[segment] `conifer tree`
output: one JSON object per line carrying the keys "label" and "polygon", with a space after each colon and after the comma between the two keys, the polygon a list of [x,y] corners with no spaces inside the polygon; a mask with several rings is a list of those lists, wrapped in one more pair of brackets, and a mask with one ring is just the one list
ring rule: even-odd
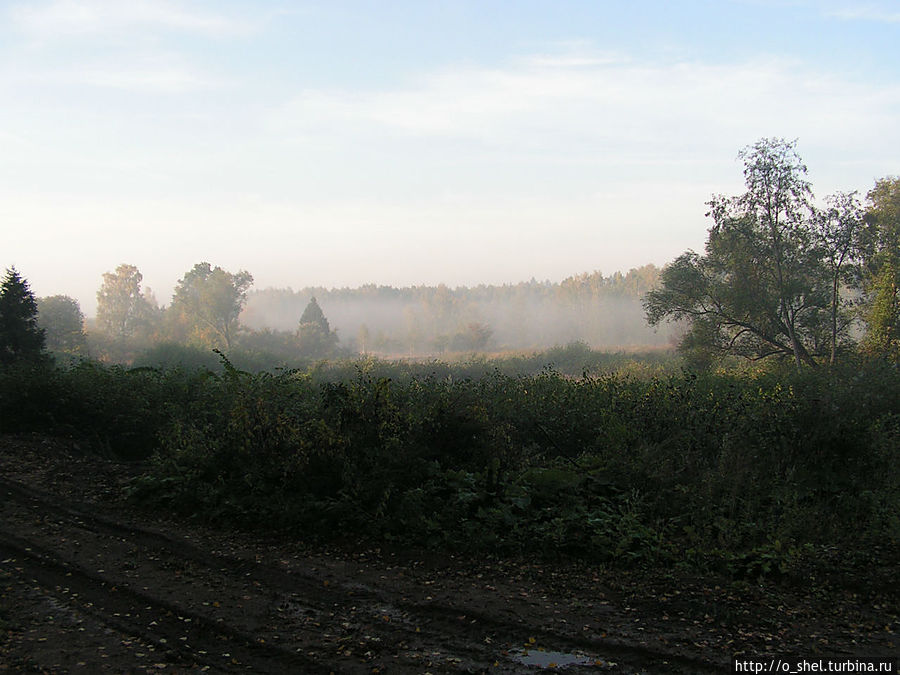
{"label": "conifer tree", "polygon": [[301,316],[297,333],[301,350],[304,355],[318,358],[328,356],[332,351],[337,342],[337,334],[331,330],[328,320],[313,296]]}
{"label": "conifer tree", "polygon": [[44,331],[37,326],[37,304],[26,280],[21,277],[14,267],[7,270],[0,289],[0,363],[7,365],[18,361],[39,360],[42,355],[45,340]]}

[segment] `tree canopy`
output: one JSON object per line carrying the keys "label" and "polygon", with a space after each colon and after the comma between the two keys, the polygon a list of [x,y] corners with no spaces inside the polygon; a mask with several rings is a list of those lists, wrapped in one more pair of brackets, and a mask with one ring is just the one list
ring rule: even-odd
{"label": "tree canopy", "polygon": [[72,298],[64,295],[56,295],[37,299],[37,305],[38,313],[37,318],[38,326],[45,331],[47,350],[76,355],[84,355],[86,351],[86,338],[83,327],[84,317],[78,302]]}
{"label": "tree canopy", "polygon": [[231,348],[239,327],[238,318],[246,300],[246,294],[254,279],[249,272],[242,271],[232,274],[217,266],[213,268],[207,261],[197,264],[178,281],[173,298],[172,309],[189,329],[193,338],[202,343],[216,347]]}
{"label": "tree canopy", "polygon": [[148,324],[154,309],[154,305],[141,289],[143,276],[136,266],[123,263],[118,266],[114,273],[104,273],[101,287],[97,294],[97,323],[101,330],[109,336],[116,339],[126,339],[134,336],[138,329]]}
{"label": "tree canopy", "polygon": [[864,275],[867,300],[865,314],[868,330],[865,345],[869,351],[896,359],[900,359],[900,276],[900,177],[889,177],[877,181],[875,186],[868,194],[869,207],[866,213],[866,235],[865,242],[867,257]]}
{"label": "tree canopy", "polygon": [[796,143],[780,139],[762,139],[742,151],[746,192],[736,197],[715,196],[708,204],[712,222],[704,256],[688,250],[662,271],[660,287],[645,295],[644,305],[649,323],[655,325],[666,319],[685,320],[690,327],[680,346],[686,352],[739,355],[755,360],[777,355],[790,358],[797,364],[816,365],[818,356],[832,355],[848,332],[850,320],[841,320],[849,310],[839,288],[851,279],[848,269],[855,260],[856,234],[859,230],[860,210],[852,195],[835,195],[827,200],[831,207],[823,214],[814,207],[811,187],[805,178],[807,170],[796,150]]}

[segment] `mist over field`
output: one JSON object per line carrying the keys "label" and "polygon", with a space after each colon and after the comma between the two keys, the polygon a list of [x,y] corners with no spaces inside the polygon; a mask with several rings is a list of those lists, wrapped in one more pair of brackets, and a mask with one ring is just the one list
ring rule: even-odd
{"label": "mist over field", "polygon": [[250,330],[294,331],[307,303],[314,297],[339,339],[340,346],[359,353],[430,355],[456,351],[497,351],[545,348],[577,341],[604,350],[671,346],[678,335],[678,327],[651,328],[646,321],[640,297],[655,285],[660,270],[650,265],[623,274],[617,273],[607,277],[598,272],[571,277],[559,283],[531,281],[514,284],[449,288],[445,285],[398,288],[370,285],[352,289],[305,288],[295,291],[291,289],[267,289],[250,291],[239,321]]}

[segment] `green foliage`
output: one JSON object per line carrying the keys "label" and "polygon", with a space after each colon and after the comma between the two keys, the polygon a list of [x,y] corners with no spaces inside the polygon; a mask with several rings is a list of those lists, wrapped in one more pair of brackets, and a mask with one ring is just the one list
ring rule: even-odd
{"label": "green foliage", "polygon": [[876,366],[857,365],[854,374],[668,376],[644,381],[613,376],[572,380],[550,373],[528,377],[485,376],[477,380],[430,377],[396,380],[359,373],[354,379],[329,383],[295,373],[255,376],[235,372],[206,381],[216,392],[205,399],[220,402],[218,419],[205,407],[201,424],[189,412],[178,419],[151,472],[135,489],[135,495],[214,520],[294,528],[308,536],[358,535],[404,543],[482,551],[575,555],[618,564],[646,564],[689,557],[699,564],[722,566],[737,576],[775,576],[792,570],[808,546],[897,538],[898,382],[882,376],[871,385]]}
{"label": "green foliage", "polygon": [[134,360],[133,366],[170,370],[178,368],[188,370],[204,369],[212,371],[219,370],[220,360],[212,350],[191,345],[186,345],[174,342],[159,342],[138,354]]}
{"label": "green foliage", "polygon": [[867,229],[866,233],[867,261],[865,272],[866,299],[864,313],[868,330],[864,345],[869,353],[887,357],[895,362],[900,361],[900,299],[897,294],[900,283],[900,178],[884,178],[868,193],[869,207],[866,213]]}
{"label": "green foliage", "polygon": [[303,356],[313,358],[325,358],[333,353],[338,340],[336,333],[330,329],[330,324],[313,296],[301,315],[297,332],[297,338],[299,351]]}
{"label": "green foliage", "polygon": [[23,361],[36,361],[42,358],[45,339],[44,331],[39,327],[37,320],[37,304],[26,280],[21,277],[14,267],[7,270],[0,289],[0,365],[7,365]]}
{"label": "green foliage", "polygon": [[864,246],[863,212],[855,193],[837,193],[826,198],[827,208],[817,214],[814,224],[814,236],[817,241],[821,259],[830,280],[830,331],[827,336],[830,347],[829,363],[834,364],[842,337],[846,340],[849,328],[854,317],[850,311],[849,303],[842,298],[841,287],[860,288],[862,254]]}
{"label": "green foliage", "polygon": [[865,341],[865,348],[870,353],[886,357],[896,362],[900,360],[900,297],[897,284],[898,274],[889,264],[881,265],[881,272],[871,281],[870,288],[871,297],[867,310],[867,318],[868,330]]}
{"label": "green foliage", "polygon": [[46,348],[50,351],[72,356],[87,356],[86,338],[83,327],[84,323],[84,316],[77,301],[67,296],[59,295],[37,299],[38,314],[37,319],[38,326],[44,331],[46,338]]}
{"label": "green foliage", "polygon": [[105,335],[115,340],[123,340],[134,337],[138,332],[148,332],[156,311],[155,301],[141,289],[143,277],[136,266],[128,264],[120,264],[113,273],[104,273],[101,287],[97,294],[97,325]]}
{"label": "green foliage", "polygon": [[654,326],[667,319],[688,321],[689,330],[680,347],[690,360],[704,366],[716,355],[732,354],[755,360],[773,357],[792,359],[797,367],[817,365],[816,359],[827,356],[833,362],[840,343],[847,341],[851,324],[847,298],[841,294],[842,284],[855,283],[857,276],[853,274],[860,248],[861,210],[853,195],[838,194],[829,198],[829,208],[820,213],[813,209],[811,188],[804,178],[806,171],[794,145],[781,139],[763,139],[742,151],[747,192],[737,197],[714,197],[709,203],[714,225],[709,231],[705,255],[687,251],[662,271],[660,288],[652,290],[643,299],[648,321]]}
{"label": "green foliage", "polygon": [[[86,362],[68,370],[26,363],[0,371],[0,432],[48,431],[81,439],[110,456],[153,459],[145,475],[129,487],[132,498],[208,521],[257,529],[273,529],[312,539],[357,538],[485,553],[525,553],[545,557],[567,555],[623,566],[683,563],[751,579],[795,574],[822,549],[900,545],[900,379],[893,364],[863,361],[826,370],[701,375],[681,373],[638,378],[624,373],[570,378],[549,370],[530,375],[505,375],[496,369],[467,378],[465,369],[430,363],[431,372],[372,361],[357,362],[351,373],[326,369],[250,374],[222,355],[216,369],[112,368]],[[568,349],[584,358],[591,355],[576,345]]]}
{"label": "green foliage", "polygon": [[23,363],[0,372],[0,433],[16,433],[38,431],[76,439],[104,455],[128,459],[145,459],[158,448],[160,433],[168,427],[172,411],[182,408],[197,392],[191,381],[203,374],[177,370],[165,371],[143,368],[128,370],[117,366],[107,367],[95,362],[82,361],[69,368],[55,368],[46,363]]}
{"label": "green foliage", "polygon": [[873,188],[867,195],[869,206],[865,215],[867,227],[868,258],[876,273],[880,265],[895,262],[900,255],[900,177],[888,177],[878,180]]}
{"label": "green foliage", "polygon": [[330,332],[330,327],[328,321],[317,302],[315,297],[312,297],[303,312],[299,320],[300,325],[309,324],[314,324],[318,326],[325,332]]}
{"label": "green foliage", "polygon": [[197,264],[178,281],[173,298],[171,310],[187,330],[189,339],[208,347],[231,348],[239,327],[238,319],[246,299],[246,294],[253,281],[252,275],[244,270],[233,274],[218,267],[213,268],[207,261]]}

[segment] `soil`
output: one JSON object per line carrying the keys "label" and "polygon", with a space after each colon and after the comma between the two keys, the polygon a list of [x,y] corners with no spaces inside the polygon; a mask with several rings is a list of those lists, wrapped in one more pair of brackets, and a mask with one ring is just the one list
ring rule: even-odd
{"label": "soil", "polygon": [[691,576],[671,570],[623,571],[583,563],[484,558],[347,543],[326,548],[276,537],[211,529],[134,507],[123,499],[123,488],[143,467],[89,457],[71,442],[37,436],[0,437],[0,671],[52,673],[231,672],[304,673],[516,673],[556,668],[571,673],[729,673],[732,656],[898,657],[898,588],[892,570],[849,571],[840,578],[758,582]]}

